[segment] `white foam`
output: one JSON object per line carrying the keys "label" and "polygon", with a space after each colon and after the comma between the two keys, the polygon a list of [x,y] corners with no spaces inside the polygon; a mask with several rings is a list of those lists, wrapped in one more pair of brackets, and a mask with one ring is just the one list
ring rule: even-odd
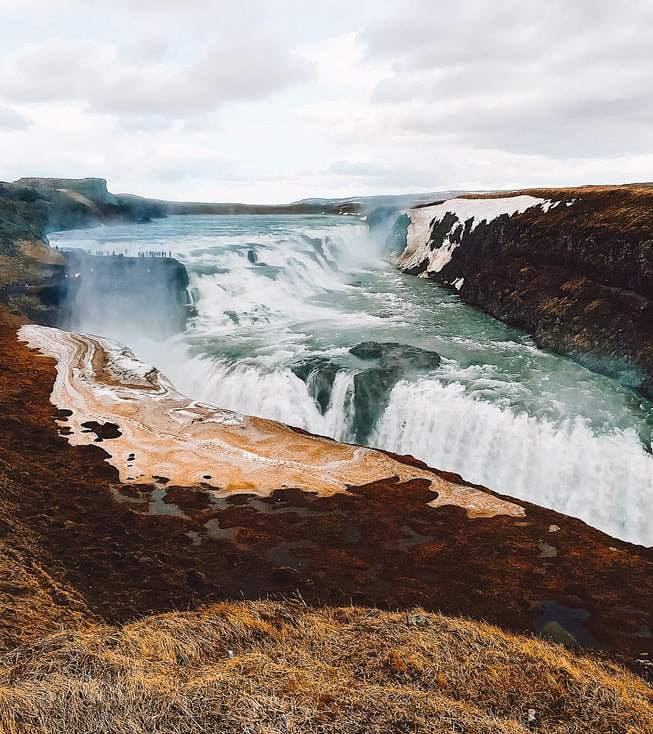
{"label": "white foam", "polygon": [[401,380],[393,389],[388,406],[370,440],[371,444],[399,453],[411,454],[434,466],[459,473],[466,479],[579,518],[611,535],[645,545],[653,545],[653,528],[650,522],[651,490],[653,486],[653,457],[644,450],[634,429],[596,434],[582,418],[553,421],[515,413],[510,408],[472,398],[460,383],[443,385],[436,381],[424,379],[409,383]]}

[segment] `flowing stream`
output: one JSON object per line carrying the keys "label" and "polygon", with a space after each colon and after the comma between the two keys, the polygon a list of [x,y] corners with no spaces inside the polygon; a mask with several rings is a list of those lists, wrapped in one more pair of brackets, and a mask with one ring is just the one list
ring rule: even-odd
{"label": "flowing stream", "polygon": [[341,440],[360,442],[415,456],[435,467],[460,473],[467,480],[573,515],[618,538],[653,545],[653,457],[651,453],[652,405],[612,379],[588,371],[569,360],[537,349],[528,336],[461,302],[454,291],[399,272],[380,242],[371,239],[366,224],[351,216],[175,216],[142,225],[129,225],[51,234],[51,245],[97,253],[169,252],[187,266],[198,311],[183,334],[161,340],[140,326],[137,315],[129,322],[112,318],[111,308],[90,308],[92,295],[80,290],[70,326],[76,330],[112,337],[130,346],[138,357],[158,366],[183,393],[220,407],[275,419]]}

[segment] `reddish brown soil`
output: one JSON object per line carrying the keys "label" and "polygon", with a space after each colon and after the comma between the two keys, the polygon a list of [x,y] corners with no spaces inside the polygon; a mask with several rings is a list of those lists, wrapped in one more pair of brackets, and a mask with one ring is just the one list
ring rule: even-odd
{"label": "reddish brown soil", "polygon": [[[62,624],[77,626],[95,618],[118,623],[153,612],[193,608],[214,600],[300,594],[308,603],[355,603],[390,608],[421,607],[486,620],[512,630],[533,631],[542,612],[541,602],[554,602],[578,613],[581,635],[591,635],[599,648],[630,657],[653,651],[650,614],[653,609],[653,551],[612,539],[579,521],[524,502],[526,518],[470,519],[457,507],[429,508],[425,503],[434,497],[421,479],[401,484],[392,479],[351,489],[351,494],[322,498],[295,490],[278,490],[265,500],[242,494],[216,504],[205,489],[161,486],[157,489],[120,485],[116,471],[104,462],[103,446],[73,447],[58,432],[49,396],[54,376],[53,361],[35,354],[15,339],[17,322],[0,309],[0,510],[4,525],[0,551],[0,603],[5,611],[0,616],[0,641],[5,648]],[[20,589],[10,583],[11,568],[19,569],[25,579]]]}

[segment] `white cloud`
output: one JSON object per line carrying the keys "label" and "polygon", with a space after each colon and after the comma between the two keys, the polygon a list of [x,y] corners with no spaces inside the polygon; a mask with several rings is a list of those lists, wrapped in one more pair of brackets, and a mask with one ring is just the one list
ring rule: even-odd
{"label": "white cloud", "polygon": [[360,39],[367,44],[368,56],[392,64],[392,73],[375,87],[367,117],[378,120],[384,132],[400,131],[431,140],[431,144],[448,144],[453,141],[476,148],[491,148],[524,153],[542,153],[557,158],[623,155],[650,148],[653,138],[653,107],[650,96],[650,69],[653,65],[653,47],[648,36],[653,18],[653,4],[639,0],[625,0],[617,5],[605,0],[582,0],[572,3],[556,0],[544,4],[466,0],[453,4],[440,4],[436,13],[426,0],[407,0],[400,11],[373,23]]}
{"label": "white cloud", "polygon": [[328,0],[322,3],[207,0],[117,0],[111,5],[78,0],[0,0],[3,22],[0,31],[0,179],[32,174],[72,176],[105,175],[115,189],[171,198],[282,201],[316,195],[344,195],[458,188],[494,188],[650,179],[653,144],[653,100],[649,91],[653,52],[648,36],[653,23],[651,0],[550,0],[546,4],[509,0],[358,0]]}
{"label": "white cloud", "polygon": [[244,43],[220,41],[182,65],[160,60],[138,65],[124,59],[116,47],[91,41],[70,41],[60,38],[29,44],[15,52],[5,63],[6,72],[0,79],[0,93],[6,99],[18,102],[52,102],[83,101],[93,110],[122,115],[135,115],[145,119],[158,116],[176,120],[213,110],[230,101],[244,99],[257,100],[282,90],[289,85],[310,79],[313,67],[308,60],[281,47],[269,39],[251,37]]}

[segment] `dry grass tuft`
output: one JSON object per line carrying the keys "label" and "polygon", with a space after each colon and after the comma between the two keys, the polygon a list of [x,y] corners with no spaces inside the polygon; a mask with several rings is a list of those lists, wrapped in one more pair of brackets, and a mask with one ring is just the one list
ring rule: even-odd
{"label": "dry grass tuft", "polygon": [[220,604],[198,613],[161,615],[119,628],[105,626],[48,637],[32,645],[20,647],[0,659],[0,732],[114,732],[136,734],[154,732],[197,733],[202,732],[319,733],[336,732],[466,732],[470,734],[513,734],[530,731],[552,734],[580,733],[640,734],[653,731],[653,692],[646,683],[618,667],[590,660],[548,643],[506,634],[489,625],[427,613],[391,613],[356,608],[314,609],[290,603],[246,602]]}

